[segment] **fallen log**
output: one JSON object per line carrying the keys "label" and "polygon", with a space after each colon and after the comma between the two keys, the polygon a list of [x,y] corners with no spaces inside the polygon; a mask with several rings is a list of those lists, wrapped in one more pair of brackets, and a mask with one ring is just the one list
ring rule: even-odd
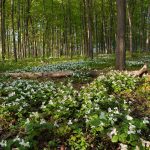
{"label": "fallen log", "polygon": [[142,77],[143,75],[148,73],[148,67],[146,63],[140,70],[133,71],[129,72],[129,74],[135,77]]}
{"label": "fallen log", "polygon": [[[16,79],[17,78],[28,79],[32,79],[47,78],[62,78],[69,77],[73,75],[73,72],[71,71],[60,71],[56,72],[35,72],[37,73],[31,72],[27,72],[11,73],[1,73],[0,75],[4,75],[9,76]],[[148,73],[148,68],[146,63],[140,70],[132,71],[127,71],[127,73],[135,77],[142,77],[143,75]],[[104,74],[104,72],[100,71],[96,70],[98,71],[94,70],[96,71],[89,71],[89,76],[95,78],[103,74]],[[107,72],[105,71],[106,74]]]}
{"label": "fallen log", "polygon": [[69,71],[64,71],[66,72],[43,72],[45,73],[41,72],[35,73],[31,72],[27,72],[15,73],[6,73],[2,75],[6,75],[16,79],[16,78],[31,79],[46,78],[59,78],[68,77],[73,75],[73,72]]}

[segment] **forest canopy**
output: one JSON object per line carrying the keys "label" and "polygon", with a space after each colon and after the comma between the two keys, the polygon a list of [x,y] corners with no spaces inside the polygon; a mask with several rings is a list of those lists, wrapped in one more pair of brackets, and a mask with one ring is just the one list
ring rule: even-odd
{"label": "forest canopy", "polygon": [[[101,53],[114,53],[116,46],[116,35],[117,19],[117,15],[116,0],[94,0],[90,1],[82,0],[1,0],[1,32],[2,57],[3,59],[8,58],[8,59],[14,57],[15,60],[24,58],[35,57],[42,57],[44,58],[65,56],[69,57],[78,56],[94,57],[91,55],[97,55]],[[149,51],[150,46],[149,42],[150,32],[150,5],[149,0],[126,0],[126,49],[131,52],[144,51]],[[91,32],[90,36],[88,40],[87,27]],[[92,43],[88,46],[87,42],[91,42]]]}

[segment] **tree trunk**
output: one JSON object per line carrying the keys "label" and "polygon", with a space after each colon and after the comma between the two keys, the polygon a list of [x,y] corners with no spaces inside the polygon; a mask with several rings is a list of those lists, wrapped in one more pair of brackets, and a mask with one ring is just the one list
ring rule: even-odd
{"label": "tree trunk", "polygon": [[149,51],[150,51],[150,32],[149,28],[150,26],[149,22],[150,14],[150,5],[148,9],[147,20],[147,27],[148,25],[147,29],[147,33],[145,34],[147,34],[146,41],[146,50]]}
{"label": "tree trunk", "polygon": [[86,33],[87,43],[85,44],[87,44],[86,48],[87,46],[88,56],[89,57],[92,59],[93,59],[93,53],[92,38],[92,0],[86,0],[84,1],[85,5],[85,9],[86,15],[85,13],[86,17]]}
{"label": "tree trunk", "polygon": [[21,45],[21,33],[20,29],[21,31],[20,26],[20,0],[18,0],[18,19],[17,17],[18,21],[17,25],[18,31],[18,57],[21,58],[22,58]]}
{"label": "tree trunk", "polygon": [[17,54],[16,43],[15,32],[15,28],[14,24],[15,26],[14,19],[14,0],[12,0],[11,3],[11,15],[12,25],[12,29],[13,43],[13,49],[15,62],[17,62]]}
{"label": "tree trunk", "polygon": [[133,50],[132,39],[132,24],[131,15],[128,4],[127,5],[127,12],[129,25],[129,40],[130,54],[132,55]]}
{"label": "tree trunk", "polygon": [[116,43],[117,41],[116,45],[117,43],[116,52],[116,69],[119,70],[124,70],[125,68],[125,26],[126,10],[126,0],[117,0],[117,37],[116,41],[117,39]]}
{"label": "tree trunk", "polygon": [[4,63],[5,59],[6,50],[5,49],[5,0],[1,0],[0,4],[1,2],[1,35],[2,49],[2,63]]}

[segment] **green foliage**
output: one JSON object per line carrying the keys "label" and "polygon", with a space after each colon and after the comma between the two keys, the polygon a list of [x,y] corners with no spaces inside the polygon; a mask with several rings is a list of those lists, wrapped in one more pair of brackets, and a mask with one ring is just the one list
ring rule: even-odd
{"label": "green foliage", "polygon": [[[1,146],[7,149],[17,148],[24,149],[33,149],[56,148],[60,145],[63,144],[72,149],[90,149],[94,146],[100,149],[109,148],[109,146],[115,147],[117,143],[121,143],[129,147],[129,148],[142,147],[143,143],[148,143],[149,139],[149,119],[147,114],[143,114],[143,117],[135,115],[131,100],[126,100],[122,94],[127,92],[131,94],[131,90],[136,90],[135,87],[141,83],[141,79],[137,78],[134,79],[129,75],[118,72],[111,72],[104,76],[99,77],[86,87],[84,87],[79,91],[74,90],[71,84],[66,85],[60,84],[55,84],[52,82],[42,82],[22,80],[10,81],[0,83],[0,113],[2,133],[1,140]],[[113,86],[117,84],[119,88]],[[105,143],[109,143],[108,145],[103,144]]]}

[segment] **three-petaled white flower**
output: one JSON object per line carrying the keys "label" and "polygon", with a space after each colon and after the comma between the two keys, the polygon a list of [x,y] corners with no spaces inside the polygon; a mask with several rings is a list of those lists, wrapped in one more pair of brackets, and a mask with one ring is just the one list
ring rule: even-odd
{"label": "three-petaled white flower", "polygon": [[128,115],[126,116],[127,120],[132,120],[134,119],[130,116]]}

